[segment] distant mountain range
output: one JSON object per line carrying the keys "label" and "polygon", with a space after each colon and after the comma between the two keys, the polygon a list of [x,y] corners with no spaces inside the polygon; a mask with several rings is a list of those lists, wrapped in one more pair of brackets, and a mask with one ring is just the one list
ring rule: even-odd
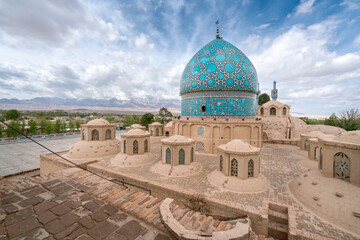
{"label": "distant mountain range", "polygon": [[180,100],[175,99],[169,100],[168,99],[146,98],[134,98],[127,100],[121,100],[114,98],[108,100],[102,99],[90,99],[92,98],[82,99],[69,98],[45,97],[39,97],[35,98],[21,100],[13,98],[11,99],[5,99],[7,98],[0,99],[0,104],[8,104],[31,105],[52,105],[71,106],[94,107],[106,107],[127,108],[131,108],[136,109],[143,108],[158,109],[162,107],[180,109]]}

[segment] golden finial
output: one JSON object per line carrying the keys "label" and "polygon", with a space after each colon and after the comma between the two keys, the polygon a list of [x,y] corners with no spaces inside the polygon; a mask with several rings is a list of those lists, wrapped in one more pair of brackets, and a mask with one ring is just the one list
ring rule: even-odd
{"label": "golden finial", "polygon": [[221,39],[221,38],[219,34],[219,29],[218,24],[219,26],[219,20],[216,21],[217,30],[216,34],[216,38]]}

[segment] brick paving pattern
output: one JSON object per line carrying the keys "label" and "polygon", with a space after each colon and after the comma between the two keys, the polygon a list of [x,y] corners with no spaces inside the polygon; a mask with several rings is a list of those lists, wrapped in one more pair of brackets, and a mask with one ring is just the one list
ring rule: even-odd
{"label": "brick paving pattern", "polygon": [[[194,194],[201,194],[208,197],[235,203],[240,203],[246,206],[250,206],[260,210],[264,207],[264,202],[270,201],[281,204],[285,204],[293,207],[296,215],[296,226],[298,230],[307,232],[332,239],[357,239],[357,238],[321,220],[311,212],[304,208],[296,201],[292,198],[287,187],[287,183],[299,175],[308,170],[299,164],[299,161],[307,160],[307,158],[297,146],[269,144],[264,144],[261,153],[261,174],[268,178],[271,184],[269,189],[260,193],[249,193],[243,194],[226,191],[221,191],[216,187],[210,184],[207,179],[207,175],[216,169],[216,155],[204,154],[196,153],[196,160],[202,164],[204,172],[184,178],[168,178],[151,171],[151,165],[143,166],[140,168],[122,168],[111,165],[109,159],[92,165],[96,167],[112,169],[110,171],[121,173],[121,175],[131,177],[145,181],[154,181],[161,184],[164,188],[175,189],[179,191],[190,192]],[[160,142],[152,142],[151,147],[152,152],[160,156]]]}
{"label": "brick paving pattern", "polygon": [[[2,188],[1,195],[0,226],[0,239],[150,239],[172,239],[162,225],[158,208],[160,200],[133,189],[128,189],[117,184],[102,180],[95,176],[82,170],[73,168],[47,176],[27,177],[26,179],[19,177],[15,180],[4,179],[0,181]],[[105,200],[111,200],[112,204]]]}

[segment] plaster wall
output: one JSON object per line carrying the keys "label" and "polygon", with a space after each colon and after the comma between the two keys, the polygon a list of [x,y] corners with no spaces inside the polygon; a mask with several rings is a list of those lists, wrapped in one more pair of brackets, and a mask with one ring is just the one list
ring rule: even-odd
{"label": "plaster wall", "polygon": [[[254,119],[218,119],[196,118],[185,118],[181,119],[173,119],[173,129],[174,135],[181,135],[197,140],[195,141],[204,143],[205,147],[204,152],[217,154],[217,146],[224,144],[233,139],[241,139],[252,145],[260,148],[262,144],[262,121],[258,121]],[[199,127],[203,127],[204,129],[203,135],[199,135]]]}
{"label": "plaster wall", "polygon": [[[151,151],[150,150],[150,136],[139,137],[139,136],[134,137],[130,136],[122,136],[122,141],[121,146],[122,144],[121,150],[122,148],[121,153],[123,153],[128,155],[132,155],[134,154],[133,150],[134,142],[136,139],[138,143],[138,154],[144,154],[145,150],[144,145],[145,147],[145,140],[147,140],[147,152]],[[124,141],[126,141],[126,153],[124,150]]]}
{"label": "plaster wall", "polygon": [[257,177],[259,176],[260,168],[260,159],[258,154],[248,155],[243,156],[241,155],[225,153],[226,152],[219,151],[218,154],[217,168],[219,172],[220,170],[220,156],[224,157],[223,158],[223,168],[221,172],[226,176],[231,176],[231,160],[235,158],[238,162],[238,178],[243,179],[248,179],[248,164],[250,160],[254,160],[253,177]]}
{"label": "plaster wall", "polygon": [[179,152],[182,148],[184,150],[185,154],[185,165],[189,165],[191,162],[191,148],[193,148],[193,161],[195,161],[195,144],[185,145],[173,145],[162,143],[162,147],[161,152],[162,150],[161,162],[164,164],[166,164],[166,150],[169,148],[171,151],[171,165],[175,166],[179,165]]}
{"label": "plaster wall", "polygon": [[[319,139],[319,145],[322,150],[323,160],[322,174],[327,177],[334,177],[334,158],[335,154],[341,152],[347,155],[350,160],[350,183],[360,187],[360,147],[355,145],[355,147],[351,148],[346,147],[347,143],[339,143],[331,145],[326,143],[326,142]],[[319,169],[320,167],[320,161],[319,163]]]}

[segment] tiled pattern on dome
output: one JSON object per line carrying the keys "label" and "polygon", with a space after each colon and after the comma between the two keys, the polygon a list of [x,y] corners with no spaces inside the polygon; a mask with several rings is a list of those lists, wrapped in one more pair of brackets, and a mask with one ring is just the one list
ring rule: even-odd
{"label": "tiled pattern on dome", "polygon": [[[221,117],[252,117],[256,115],[256,110],[257,108],[255,95],[249,92],[231,91],[208,91],[204,92],[199,92],[189,93],[182,96],[181,107],[181,115],[185,117],[186,116]],[[202,108],[205,105],[205,110],[203,113]]]}
{"label": "tiled pattern on dome", "polygon": [[246,55],[233,45],[221,39],[215,39],[204,46],[201,50],[197,52],[184,69],[180,84],[180,95],[189,92],[207,90],[244,90],[251,91],[255,93],[258,91],[258,82],[256,70]]}
{"label": "tiled pattern on dome", "polygon": [[[255,99],[235,98],[225,98],[207,97],[202,98],[196,98],[186,99],[181,102],[182,116],[202,116],[221,117],[230,116],[234,117],[238,116],[242,117],[247,116],[255,116],[255,109],[256,101]],[[205,112],[202,112],[202,106],[205,106]]]}

